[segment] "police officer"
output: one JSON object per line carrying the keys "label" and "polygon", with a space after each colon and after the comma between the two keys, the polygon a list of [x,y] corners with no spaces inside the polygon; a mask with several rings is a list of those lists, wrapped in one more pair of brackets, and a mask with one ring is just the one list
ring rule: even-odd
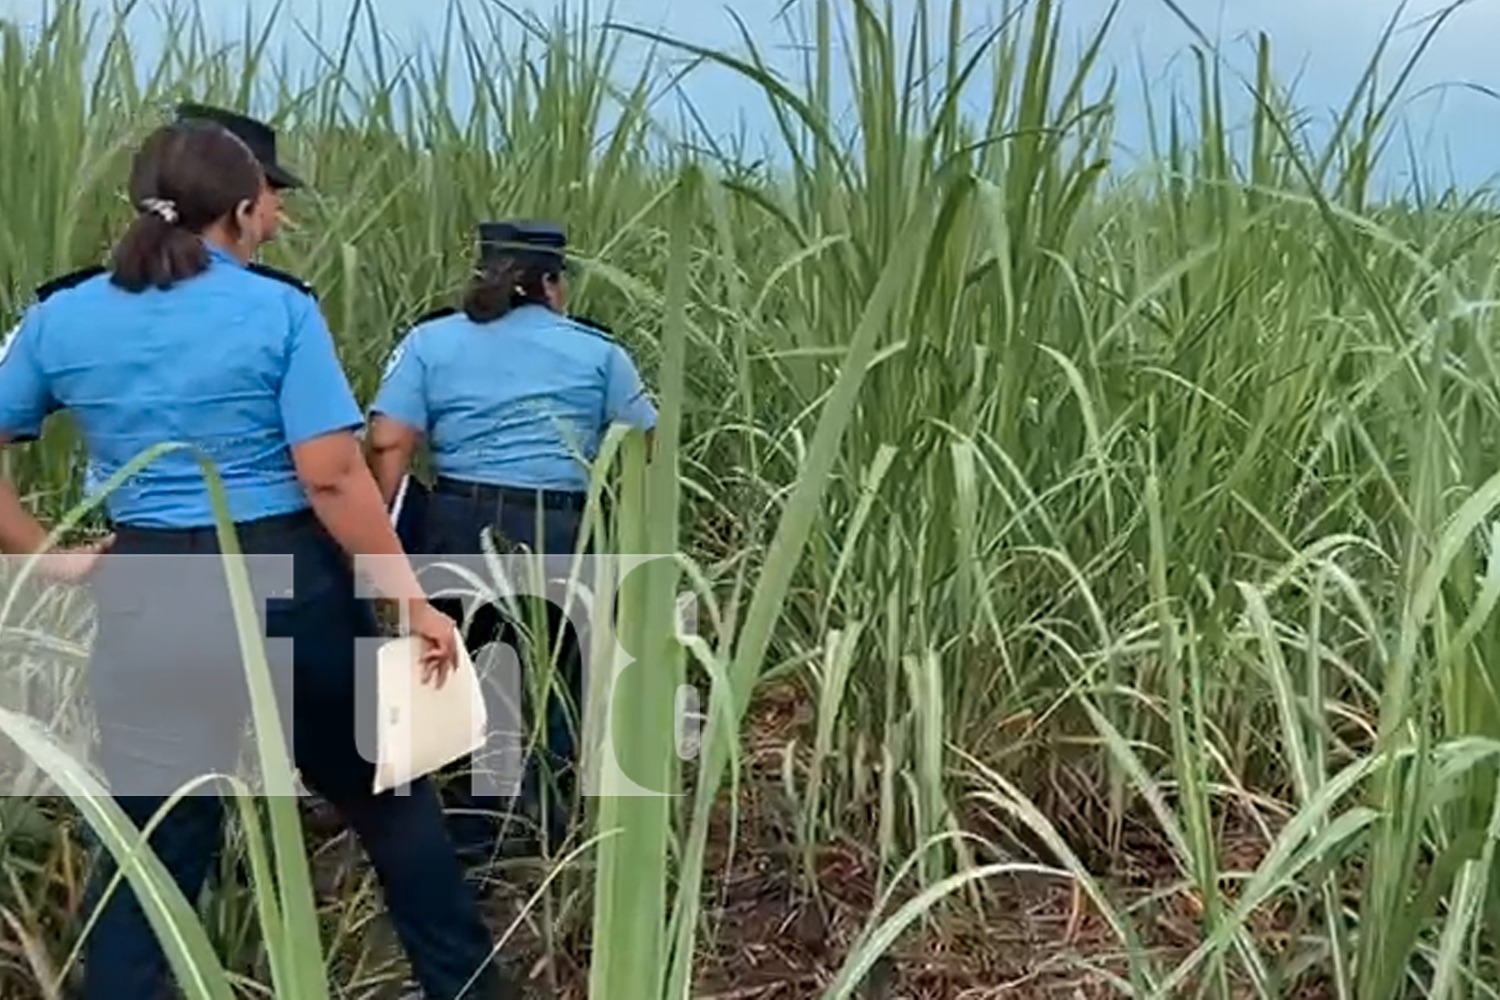
{"label": "police officer", "polygon": [[[358,639],[378,635],[370,604],[356,597],[353,556],[383,556],[368,570],[378,594],[405,604],[410,630],[423,641],[423,680],[439,684],[454,663],[455,625],[428,603],[390,527],[354,432],[363,423],[321,313],[304,289],[247,266],[276,213],[262,167],[243,142],[213,122],[181,121],[156,130],[135,156],[129,190],[139,216],[116,246],[108,273],[66,276],[26,312],[0,359],[0,438],[33,440],[51,409],[69,409],[100,474],[111,474],[158,441],[183,442],[214,459],[242,550],[250,557],[291,557],[291,580],[253,571],[278,695],[301,777],[352,825],[378,872],[396,929],[428,998],[496,996],[490,939],[443,827],[440,802],[424,779],[399,794],[371,795],[372,765],[361,750],[356,708]],[[207,488],[194,454],[178,450],[157,458],[107,499],[115,536],[107,553],[62,553],[48,564],[55,576],[89,578],[98,602],[98,629],[89,672],[101,763],[115,800],[138,827],[154,817],[172,794],[203,774],[234,772],[248,701]],[[168,988],[169,968],[128,883],[114,888],[88,938],[85,975],[87,1000],[157,1000]],[[152,832],[151,845],[188,899],[195,898],[218,849],[223,806],[217,794],[183,797]],[[34,553],[47,537],[8,484],[0,482],[0,550]],[[96,901],[113,874],[107,862],[94,873],[88,899]]]}
{"label": "police officer", "polygon": [[[276,131],[266,123],[253,117],[215,106],[196,103],[181,103],[175,109],[177,121],[199,120],[216,122],[239,138],[251,151],[261,164],[269,189],[267,196],[266,230],[262,235],[262,244],[273,242],[278,236],[284,205],[284,192],[305,188],[305,182],[278,160]],[[70,273],[37,289],[37,302],[72,285],[104,272],[102,264]],[[85,466],[83,493],[89,499],[100,492],[106,479],[97,463],[90,461]],[[290,274],[255,261],[246,264],[249,269],[277,278],[313,294],[312,288]]]}
{"label": "police officer", "polygon": [[[216,123],[236,136],[254,155],[261,165],[267,184],[261,245],[272,242],[278,237],[284,206],[284,192],[304,188],[306,183],[278,160],[276,131],[267,124],[255,118],[225,109],[196,103],[183,103],[175,109],[177,122],[204,121]],[[106,272],[106,266],[94,265],[71,272],[50,281],[36,289],[36,302]],[[288,273],[252,260],[244,265],[252,271],[276,278],[301,289],[309,295],[315,294],[311,287]],[[91,466],[86,469],[85,494],[90,494],[104,482],[97,467]]]}
{"label": "police officer", "polygon": [[[371,410],[366,443],[374,473],[388,504],[401,484],[419,440],[429,444],[436,479],[425,505],[422,551],[435,556],[472,556],[483,551],[479,537],[489,527],[502,545],[518,543],[534,553],[573,554],[579,538],[592,459],[609,424],[618,422],[653,431],[657,414],[630,355],[599,326],[566,316],[566,238],[563,229],[548,223],[509,221],[480,224],[478,265],[460,308],[444,308],[419,320],[396,347]],[[455,811],[451,826],[462,850],[487,854],[496,847],[493,817],[501,811],[498,795],[474,795],[468,804],[475,812]],[[547,714],[547,743],[552,765],[565,774],[572,762],[574,745],[562,706],[552,704]],[[477,616],[466,643],[476,653],[500,633],[497,614]],[[569,649],[561,664],[575,705],[581,703],[578,650]],[[547,838],[557,841],[566,823],[560,804],[542,817]],[[528,767],[529,805],[537,806],[536,772]],[[554,635],[560,612],[550,607]]]}
{"label": "police officer", "polygon": [[[266,123],[250,116],[214,106],[185,102],[176,107],[177,121],[194,120],[216,122],[239,138],[253,153],[261,165],[267,181],[267,227],[261,245],[273,242],[278,236],[283,216],[285,192],[304,189],[305,181],[279,161],[277,135],[274,129]],[[314,294],[310,286],[289,274],[252,260],[246,265],[252,270],[283,280],[300,287],[309,294]]]}

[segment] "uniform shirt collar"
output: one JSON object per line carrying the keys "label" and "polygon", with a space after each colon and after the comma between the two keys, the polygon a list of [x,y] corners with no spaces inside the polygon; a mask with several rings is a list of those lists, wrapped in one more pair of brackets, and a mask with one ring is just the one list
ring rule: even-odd
{"label": "uniform shirt collar", "polygon": [[203,243],[207,250],[211,261],[228,264],[237,267],[245,266],[238,258],[212,242],[205,239]]}

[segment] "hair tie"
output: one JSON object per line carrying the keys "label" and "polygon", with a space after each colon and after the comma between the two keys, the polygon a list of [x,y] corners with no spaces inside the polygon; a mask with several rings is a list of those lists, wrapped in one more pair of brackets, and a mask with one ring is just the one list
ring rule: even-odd
{"label": "hair tie", "polygon": [[179,218],[174,201],[155,198],[148,198],[143,200],[140,207],[143,212],[156,215],[169,224],[175,224]]}

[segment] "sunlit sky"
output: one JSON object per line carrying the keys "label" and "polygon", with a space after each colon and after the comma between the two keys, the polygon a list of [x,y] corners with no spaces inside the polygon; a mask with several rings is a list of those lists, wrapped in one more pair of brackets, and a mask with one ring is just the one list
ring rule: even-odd
{"label": "sunlit sky", "polygon": [[[1215,42],[1231,73],[1246,77],[1254,71],[1254,37],[1262,31],[1271,38],[1275,75],[1309,114],[1327,120],[1349,97],[1389,22],[1399,15],[1397,32],[1382,71],[1382,85],[1390,85],[1436,13],[1455,7],[1404,87],[1395,115],[1403,130],[1385,156],[1383,177],[1386,184],[1402,184],[1415,162],[1427,181],[1471,187],[1500,175],[1500,65],[1494,53],[1500,34],[1500,0],[1282,0],[1177,0],[1177,6]],[[1146,150],[1143,90],[1160,102],[1176,88],[1191,98],[1193,65],[1187,49],[1194,37],[1166,0],[1122,0],[1101,59],[1119,72],[1117,155],[1125,162]],[[739,29],[731,9],[765,51],[795,76],[799,68],[786,25],[777,21],[786,0],[612,0],[612,19],[662,31],[689,42],[739,50]],[[715,131],[769,134],[770,120],[753,89],[729,79],[720,71],[703,70],[688,78],[682,89]],[[354,0],[283,0],[278,35],[289,62],[311,58],[306,36],[335,39]],[[394,49],[411,50],[442,32],[448,0],[368,0]],[[270,0],[216,0],[203,8],[215,12],[228,40],[240,37],[246,12],[262,17],[276,5]],[[1108,0],[1063,0],[1066,39],[1076,43],[1098,24],[1110,6]],[[146,53],[163,32],[160,4],[134,14],[133,31]],[[47,0],[0,0],[0,15],[33,25],[43,16]],[[996,22],[1005,0],[966,0],[966,21],[975,31]],[[509,0],[511,7],[546,14],[564,4],[580,8],[584,0]],[[891,0],[898,13],[928,1],[945,24],[948,0]],[[475,12],[494,0],[456,0]],[[85,0],[90,9],[109,10],[111,0]],[[590,9],[597,17],[605,12],[605,0],[591,0]],[[853,4],[837,0],[834,7],[847,10]]]}

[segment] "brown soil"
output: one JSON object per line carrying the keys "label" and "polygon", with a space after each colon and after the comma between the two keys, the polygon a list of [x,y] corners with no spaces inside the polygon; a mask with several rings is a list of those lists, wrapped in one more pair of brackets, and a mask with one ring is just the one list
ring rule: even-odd
{"label": "brown soil", "polygon": [[[750,741],[739,794],[734,854],[730,856],[729,808],[720,809],[710,845],[694,996],[699,1000],[790,1000],[819,997],[838,976],[856,938],[877,918],[893,914],[903,897],[874,912],[882,891],[879,863],[868,848],[853,842],[823,843],[813,853],[809,878],[781,794],[779,769],[783,749],[793,737],[806,746],[804,699],[788,688],[765,692],[746,721]],[[915,923],[858,984],[854,997],[885,1000],[974,1000],[991,997],[1037,998],[1066,997],[1072,1000],[1119,995],[1129,973],[1119,939],[1084,895],[1067,880],[1026,876],[991,879],[984,887],[983,913],[958,896],[927,921]],[[543,903],[531,902],[552,864],[522,860],[505,862],[493,873],[485,894],[498,938],[504,934],[500,962],[524,987],[521,997],[587,998],[589,915],[585,872],[563,872]],[[359,984],[346,994],[358,1000],[403,1000],[411,996],[399,948],[384,925],[368,871],[348,835],[325,825],[327,816],[314,806],[306,817],[320,899],[329,913],[354,908],[366,921],[337,946],[340,964],[357,960]],[[1132,923],[1168,969],[1200,943],[1201,906],[1193,893],[1176,888],[1181,881],[1167,853],[1147,836],[1126,834],[1126,844],[1107,855],[1126,860],[1102,875],[1116,906],[1133,906]],[[1248,822],[1226,825],[1220,849],[1224,867],[1246,872],[1257,864],[1266,847],[1266,836]],[[1253,920],[1251,930],[1269,961],[1289,945],[1295,915],[1274,910]],[[36,987],[0,971],[0,995],[9,1000],[39,998]],[[1313,979],[1282,990],[1284,997],[1317,1000],[1332,993]],[[12,973],[25,963],[6,961]]]}
{"label": "brown soil", "polygon": [[[868,928],[880,892],[878,867],[869,850],[854,843],[824,844],[814,853],[813,880],[805,876],[800,852],[794,847],[779,782],[780,752],[795,735],[806,746],[804,701],[792,691],[775,690],[761,697],[746,724],[751,740],[738,801],[739,821],[733,857],[729,856],[729,809],[720,809],[710,846],[695,996],[699,1000],[796,1000],[819,997],[837,979],[853,942]],[[982,915],[960,901],[944,907],[931,921],[916,923],[861,980],[853,996],[872,1000],[976,1000],[993,997],[1082,999],[1123,995],[1117,985],[1130,974],[1117,936],[1070,881],[1027,875],[987,883]],[[1192,893],[1169,891],[1178,879],[1165,851],[1145,840],[1127,850],[1128,863],[1105,878],[1117,906],[1136,901],[1135,924],[1168,968],[1199,944],[1201,908]],[[574,900],[572,910],[549,921],[537,915],[505,944],[502,961],[535,997],[587,998],[587,911]],[[541,880],[539,863],[498,872],[490,894],[498,932],[509,926]],[[1265,851],[1265,837],[1245,824],[1224,835],[1223,864],[1243,872],[1253,868]],[[1274,956],[1290,915],[1274,912],[1251,927],[1264,949]],[[1311,1000],[1332,994],[1312,981],[1289,990],[1284,995]],[[877,916],[889,916],[905,899],[900,897]]]}

